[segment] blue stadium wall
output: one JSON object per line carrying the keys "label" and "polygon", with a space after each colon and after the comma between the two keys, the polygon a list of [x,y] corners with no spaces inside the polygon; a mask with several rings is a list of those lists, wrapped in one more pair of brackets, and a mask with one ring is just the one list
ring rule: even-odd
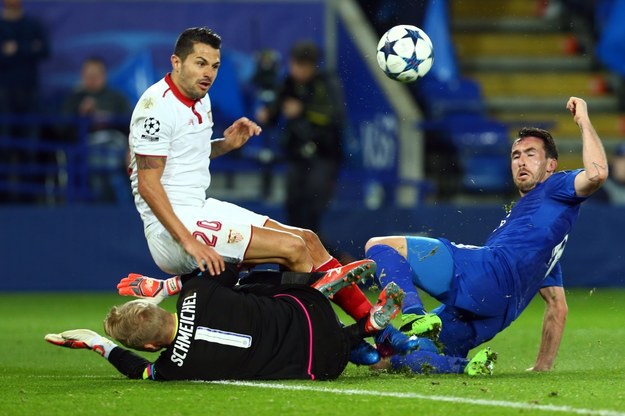
{"label": "blue stadium wall", "polygon": [[[63,208],[17,207],[0,207],[0,249],[1,291],[94,290],[113,291],[118,280],[131,271],[165,277],[152,262],[144,237],[141,222],[133,207],[69,207]],[[462,207],[449,205],[432,205],[410,210],[393,209],[371,210],[332,210],[326,215],[322,233],[329,247],[347,252],[356,257],[361,257],[363,244],[371,236],[397,234],[423,234],[433,236],[443,236],[453,241],[469,244],[481,244],[491,230],[498,225],[504,214],[501,206]],[[625,285],[624,250],[625,208],[617,208],[590,205],[584,206],[561,261],[567,286],[598,287]],[[279,209],[254,206],[280,220],[284,213]]]}

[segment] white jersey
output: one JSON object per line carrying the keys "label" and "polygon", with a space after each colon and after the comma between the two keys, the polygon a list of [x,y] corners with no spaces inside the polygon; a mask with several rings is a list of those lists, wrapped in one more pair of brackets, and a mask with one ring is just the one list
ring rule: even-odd
{"label": "white jersey", "polygon": [[212,129],[213,125],[209,95],[200,100],[192,100],[184,96],[176,87],[168,74],[165,78],[153,85],[143,94],[134,110],[131,121],[129,142],[131,153],[131,184],[136,206],[143,220],[148,246],[155,261],[160,268],[170,274],[187,274],[198,267],[195,261],[170,234],[158,220],[146,202],[139,194],[136,155],[154,156],[167,158],[161,182],[176,215],[197,240],[215,249],[226,261],[239,262],[243,260],[252,238],[253,227],[263,227],[268,218],[232,204],[212,199],[206,199],[206,190],[209,186],[211,177],[209,172]]}
{"label": "white jersey", "polygon": [[135,155],[158,156],[167,158],[161,181],[170,202],[175,211],[183,207],[202,207],[206,198],[206,190],[209,186],[211,178],[209,170],[211,149],[211,140],[213,123],[211,111],[211,104],[208,95],[198,100],[192,100],[184,96],[173,83],[169,73],[165,77],[147,89],[141,97],[133,112],[130,127],[129,145],[131,154],[130,169],[130,179],[136,207],[140,214],[146,228],[158,221],[149,206],[139,194],[136,160]]}

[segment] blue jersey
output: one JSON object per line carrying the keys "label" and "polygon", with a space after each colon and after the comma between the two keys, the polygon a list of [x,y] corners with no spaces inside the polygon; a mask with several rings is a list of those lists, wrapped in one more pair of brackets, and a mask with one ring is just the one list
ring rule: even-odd
{"label": "blue jersey", "polygon": [[507,315],[508,323],[517,318],[541,287],[555,285],[562,286],[561,270],[556,266],[564,250],[570,232],[578,217],[580,205],[586,198],[578,197],[575,192],[574,179],[581,170],[557,172],[544,182],[539,184],[518,201],[500,225],[488,238],[485,245],[493,249],[501,261],[501,265],[508,274],[508,279],[514,304],[510,305]]}
{"label": "blue jersey", "polygon": [[483,247],[458,245],[440,238],[452,254],[454,266],[454,283],[448,299],[439,299],[445,304],[435,310],[443,321],[443,329],[439,339],[446,347],[445,354],[464,356],[469,350],[492,338],[516,319],[542,287],[562,286],[562,271],[558,261],[563,252],[570,232],[578,216],[581,202],[586,198],[575,196],[574,179],[581,170],[556,172],[544,182],[539,184],[518,201],[507,216],[488,238]]}
{"label": "blue jersey", "polygon": [[462,309],[483,318],[493,318],[495,323],[483,326],[484,333],[477,338],[490,339],[517,318],[533,298],[541,287],[562,286],[562,273],[558,261],[563,252],[570,232],[578,216],[581,202],[586,198],[576,196],[574,185],[575,176],[582,170],[556,172],[544,182],[540,183],[517,202],[507,216],[488,238],[484,246],[480,247],[455,244],[445,239],[440,239],[452,253],[454,265],[454,286],[448,299],[440,299],[444,304]]}

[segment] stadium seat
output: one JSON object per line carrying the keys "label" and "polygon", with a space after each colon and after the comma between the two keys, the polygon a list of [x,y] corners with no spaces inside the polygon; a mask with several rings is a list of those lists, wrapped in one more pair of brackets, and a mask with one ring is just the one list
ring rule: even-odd
{"label": "stadium seat", "polygon": [[502,192],[510,189],[509,140],[507,136],[507,126],[502,123],[479,117],[450,120],[446,132],[457,150],[462,170],[462,182],[465,190],[471,192]]}
{"label": "stadium seat", "polygon": [[426,78],[418,82],[417,89],[417,94],[426,119],[433,121],[439,120],[454,114],[485,115],[485,106],[480,87],[475,81],[467,78],[459,78],[446,81],[440,81],[435,78]]}

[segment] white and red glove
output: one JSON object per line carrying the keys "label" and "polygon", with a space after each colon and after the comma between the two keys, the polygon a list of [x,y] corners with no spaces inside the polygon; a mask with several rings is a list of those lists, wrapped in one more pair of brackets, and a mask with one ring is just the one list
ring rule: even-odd
{"label": "white and red glove", "polygon": [[107,359],[110,353],[117,345],[108,339],[99,335],[98,333],[87,329],[76,329],[65,331],[59,334],[48,334],[44,337],[46,341],[55,345],[75,349],[89,349],[98,353]]}
{"label": "white and red glove", "polygon": [[130,273],[127,277],[121,279],[117,287],[119,295],[126,296],[133,296],[159,303],[166,298],[179,293],[182,287],[181,278],[177,276],[164,280],[149,277],[134,273]]}

